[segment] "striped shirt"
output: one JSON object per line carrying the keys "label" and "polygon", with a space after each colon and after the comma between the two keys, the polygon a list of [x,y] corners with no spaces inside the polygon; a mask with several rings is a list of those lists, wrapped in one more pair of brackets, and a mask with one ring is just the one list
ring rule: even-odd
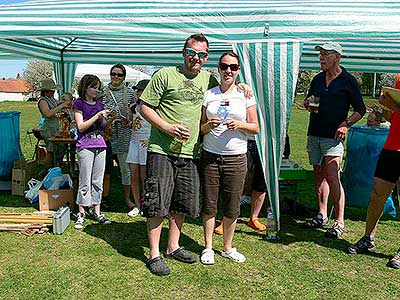
{"label": "striped shirt", "polygon": [[[135,102],[135,98],[133,90],[124,86],[124,87],[118,90],[112,90],[107,86],[105,89],[106,97],[105,95],[104,105],[105,109],[109,109],[117,112],[117,119],[119,113],[128,119],[129,115],[129,105]],[[122,153],[126,153],[128,152],[131,136],[131,129],[122,127],[120,122],[114,122],[112,127],[111,144],[113,154]],[[113,99],[112,94],[114,97]]]}

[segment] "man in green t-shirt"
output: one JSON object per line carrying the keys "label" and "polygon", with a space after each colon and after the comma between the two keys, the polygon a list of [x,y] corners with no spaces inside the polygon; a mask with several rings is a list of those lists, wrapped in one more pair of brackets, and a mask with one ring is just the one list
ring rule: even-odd
{"label": "man in green t-shirt", "polygon": [[161,69],[154,75],[141,96],[142,103],[140,107],[140,112],[152,125],[152,129],[149,144],[146,172],[145,193],[142,203],[142,213],[147,218],[150,249],[150,257],[146,265],[153,274],[160,275],[168,275],[171,271],[160,255],[159,246],[163,218],[169,215],[169,236],[166,256],[187,263],[196,263],[196,256],[179,246],[179,240],[182,226],[186,215],[190,217],[196,217],[199,213],[199,189],[200,183],[196,165],[193,160],[198,157],[199,143],[198,138],[202,104],[205,91],[219,84],[211,73],[200,70],[208,57],[209,42],[203,34],[194,34],[187,38],[183,49],[184,65],[177,67],[170,67]]}

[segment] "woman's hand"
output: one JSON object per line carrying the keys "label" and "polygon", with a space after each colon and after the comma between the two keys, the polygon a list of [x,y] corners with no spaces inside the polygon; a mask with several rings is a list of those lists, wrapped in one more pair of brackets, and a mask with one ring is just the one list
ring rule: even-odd
{"label": "woman's hand", "polygon": [[243,122],[236,120],[228,119],[225,124],[227,126],[228,130],[238,130],[242,128],[243,124]]}
{"label": "woman's hand", "polygon": [[213,117],[211,118],[207,121],[207,125],[209,128],[209,130],[211,130],[217,127],[221,124],[221,120],[218,118]]}
{"label": "woman's hand", "polygon": [[99,111],[96,115],[98,120],[99,119],[103,119],[107,118],[108,113],[109,115],[110,110],[106,109],[105,110]]}

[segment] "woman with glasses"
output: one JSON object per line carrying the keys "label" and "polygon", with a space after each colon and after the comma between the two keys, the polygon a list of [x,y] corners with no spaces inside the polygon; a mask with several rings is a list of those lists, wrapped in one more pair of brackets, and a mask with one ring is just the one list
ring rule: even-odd
{"label": "woman with glasses", "polygon": [[104,88],[105,96],[105,107],[111,111],[116,116],[116,120],[113,122],[110,141],[107,148],[108,155],[106,167],[106,171],[104,183],[105,187],[105,191],[103,194],[103,200],[107,201],[110,187],[110,178],[112,171],[113,163],[112,159],[113,155],[117,156],[119,166],[121,174],[121,180],[124,192],[124,200],[130,211],[135,208],[135,204],[130,199],[131,182],[129,166],[126,162],[131,135],[131,131],[128,127],[129,109],[130,104],[135,103],[135,98],[133,90],[127,87],[125,82],[126,70],[122,64],[115,64],[110,71],[110,76],[111,82]]}
{"label": "woman with glasses", "polygon": [[240,212],[240,199],[243,189],[247,166],[246,156],[248,135],[258,133],[258,126],[255,97],[247,99],[244,94],[235,84],[240,68],[239,56],[232,52],[226,52],[219,59],[218,71],[221,77],[221,84],[207,91],[203,105],[201,123],[201,132],[204,136],[203,149],[201,159],[201,164],[204,188],[203,223],[204,228],[205,248],[202,252],[200,260],[204,264],[214,264],[213,236],[219,196],[223,206],[223,234],[224,242],[222,256],[230,259],[235,262],[241,263],[246,260],[245,256],[237,251],[232,244],[237,219]]}

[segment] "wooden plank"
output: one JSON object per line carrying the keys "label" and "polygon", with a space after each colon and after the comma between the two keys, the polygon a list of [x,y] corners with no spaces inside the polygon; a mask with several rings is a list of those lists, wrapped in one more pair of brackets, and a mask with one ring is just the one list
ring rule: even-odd
{"label": "wooden plank", "polygon": [[22,223],[35,223],[48,224],[52,224],[52,219],[44,219],[26,218],[1,218],[0,221],[1,222]]}

